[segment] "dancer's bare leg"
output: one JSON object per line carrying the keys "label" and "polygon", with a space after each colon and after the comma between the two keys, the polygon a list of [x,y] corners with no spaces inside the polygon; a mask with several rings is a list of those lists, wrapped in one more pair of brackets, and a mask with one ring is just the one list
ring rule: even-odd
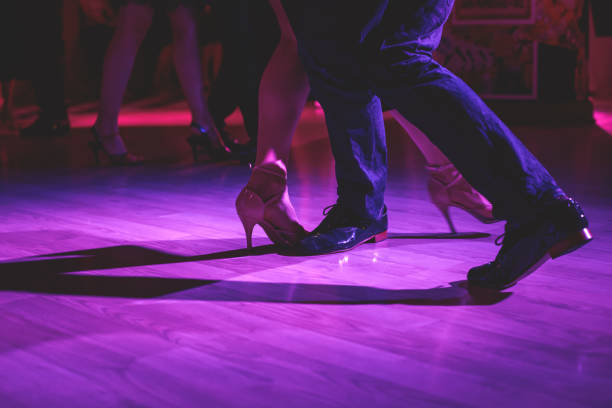
{"label": "dancer's bare leg", "polygon": [[281,38],[262,76],[259,91],[258,139],[255,166],[247,185],[238,196],[236,203],[237,212],[243,224],[247,238],[247,247],[251,247],[251,235],[254,225],[260,224],[273,242],[282,245],[294,245],[307,234],[300,224],[288,194],[286,164],[289,158],[292,137],[294,133],[309,92],[309,83],[298,56],[295,37],[279,0],[268,0],[276,15],[281,31]]}
{"label": "dancer's bare leg", "polygon": [[452,232],[457,232],[448,211],[449,205],[462,208],[484,222],[494,222],[491,203],[468,183],[445,155],[429,140],[427,136],[394,109],[392,115],[404,129],[424,156],[427,163],[426,167],[429,173],[428,188],[432,202],[439,208],[446,220]]}
{"label": "dancer's bare leg", "polygon": [[214,140],[218,140],[219,136],[216,127],[208,110],[204,95],[201,64],[200,62],[197,35],[197,26],[194,11],[187,7],[180,5],[169,14],[173,35],[174,62],[177,74],[184,94],[191,112],[193,122],[198,124],[213,133]]}
{"label": "dancer's bare leg", "polygon": [[154,10],[150,7],[141,4],[127,3],[120,8],[118,23],[105,57],[103,70],[100,100],[100,110],[96,122],[96,129],[103,135],[118,133],[118,117],[122,101],[138,50],[152,22]]}
{"label": "dancer's bare leg", "polygon": [[280,160],[284,163],[288,161],[292,138],[310,90],[307,76],[298,57],[296,40],[286,15],[279,0],[268,0],[275,13],[281,30],[281,38],[263,74],[260,85],[259,99],[258,145],[255,166]]}
{"label": "dancer's bare leg", "polygon": [[95,127],[98,133],[104,140],[105,147],[110,153],[117,154],[125,152],[125,147],[119,135],[118,118],[121,105],[137,52],[152,22],[154,11],[151,7],[133,3],[127,3],[120,8],[118,23],[105,57],[101,87],[99,112],[95,123]]}

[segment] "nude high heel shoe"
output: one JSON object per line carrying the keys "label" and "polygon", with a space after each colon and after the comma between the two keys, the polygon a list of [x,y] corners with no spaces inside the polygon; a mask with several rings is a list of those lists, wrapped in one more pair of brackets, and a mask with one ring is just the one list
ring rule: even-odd
{"label": "nude high heel shoe", "polygon": [[287,171],[281,160],[254,167],[250,180],[237,197],[236,204],[236,211],[244,227],[247,241],[247,248],[252,248],[252,232],[255,225],[259,224],[263,229],[271,241],[278,245],[285,246],[291,246],[297,243],[306,235],[306,231],[299,223],[293,207],[290,201],[287,188]]}
{"label": "nude high heel shoe", "polygon": [[[94,125],[90,128],[93,138],[94,139],[88,143],[95,157],[96,164],[100,165],[99,151],[103,152],[108,158],[112,165],[122,166],[123,165],[135,165],[142,164],[145,159],[141,156],[135,155],[128,152],[125,148],[122,138],[118,133],[106,138],[101,136]],[[109,145],[114,146],[114,148],[119,150],[119,152],[112,152],[108,147]]]}
{"label": "nude high heel shoe", "polygon": [[491,203],[468,183],[457,169],[451,163],[440,166],[426,166],[430,176],[428,182],[428,189],[431,200],[436,207],[441,211],[447,222],[452,233],[457,233],[450,216],[449,207],[454,207],[459,208],[467,212],[483,223],[492,223],[500,221],[493,216]]}

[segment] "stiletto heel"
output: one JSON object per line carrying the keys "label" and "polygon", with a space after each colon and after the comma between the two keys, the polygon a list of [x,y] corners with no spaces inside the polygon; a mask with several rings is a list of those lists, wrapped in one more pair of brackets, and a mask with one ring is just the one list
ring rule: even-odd
{"label": "stiletto heel", "polygon": [[295,244],[305,237],[306,232],[297,220],[297,216],[289,199],[286,183],[287,179],[286,170],[281,160],[254,168],[248,184],[242,190],[236,200],[236,210],[245,230],[247,242],[247,248],[252,248],[252,232],[255,225],[260,225],[271,241],[280,246],[290,246]]}
{"label": "stiletto heel", "polygon": [[191,147],[194,160],[197,162],[199,158],[199,148],[205,150],[213,161],[220,161],[229,158],[231,152],[222,139],[218,136],[215,144],[213,144],[210,130],[195,122],[191,122],[190,126],[192,133],[187,139],[187,141]]}
{"label": "stiletto heel", "polygon": [[468,183],[459,172],[452,164],[438,166],[428,166],[425,168],[429,171],[428,189],[432,203],[440,210],[448,224],[451,232],[457,233],[451,218],[449,208],[451,206],[462,209],[483,223],[492,223],[500,221],[493,216],[491,203]]}
{"label": "stiletto heel", "polygon": [[247,245],[247,249],[252,249],[252,234],[254,227],[256,224],[256,222],[252,220],[245,217],[241,217],[239,213],[239,217],[243,225],[245,232]]}
{"label": "stiletto heel", "polygon": [[[90,130],[94,139],[88,143],[93,152],[95,157],[96,163],[98,165],[100,164],[99,153],[100,151],[104,152],[113,165],[132,165],[141,164],[143,160],[142,156],[137,156],[127,152],[115,154],[110,152],[103,143],[101,137],[94,125]],[[121,138],[117,133],[114,137]]]}
{"label": "stiletto heel", "polygon": [[436,205],[444,217],[451,231],[451,233],[455,233],[457,232],[451,217],[450,216],[450,212],[449,207],[447,204],[446,206],[442,205]]}

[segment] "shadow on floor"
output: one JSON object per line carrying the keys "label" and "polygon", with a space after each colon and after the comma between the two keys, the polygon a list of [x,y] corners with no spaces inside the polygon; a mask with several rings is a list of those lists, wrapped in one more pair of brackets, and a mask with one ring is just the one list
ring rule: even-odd
{"label": "shadow on floor", "polygon": [[455,233],[449,232],[447,233],[390,233],[388,236],[389,239],[473,239],[486,238],[492,236],[488,233],[476,232],[457,232]]}
{"label": "shadow on floor", "polygon": [[0,263],[0,290],[52,294],[133,298],[157,298],[181,300],[327,304],[396,304],[449,306],[472,305],[491,305],[502,301],[512,294],[471,288],[464,281],[451,283],[447,286],[424,289],[388,289],[355,285],[290,283],[278,282],[252,282],[232,280],[215,280],[142,276],[111,276],[70,273],[106,269],[238,258],[276,253],[272,245],[255,247],[250,251],[245,249],[224,251],[194,256],[183,256],[134,245],[119,246],[50,254]]}

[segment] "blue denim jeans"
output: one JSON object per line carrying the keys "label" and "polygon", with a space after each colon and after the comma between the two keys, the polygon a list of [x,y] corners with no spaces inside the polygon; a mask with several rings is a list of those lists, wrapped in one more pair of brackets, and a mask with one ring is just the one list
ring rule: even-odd
{"label": "blue denim jeans", "polygon": [[444,25],[453,7],[453,0],[372,0],[365,2],[342,0],[285,0],[283,4],[295,32],[302,59],[309,77],[313,94],[323,106],[336,166],[339,202],[356,216],[368,219],[378,219],[384,206],[384,193],[387,173],[385,136],[381,104],[395,109],[426,134],[435,145],[447,156],[471,184],[493,203],[495,217],[510,220],[522,220],[531,216],[542,202],[563,193],[547,171],[506,126],[463,81],[433,60],[432,53],[439,43]]}

